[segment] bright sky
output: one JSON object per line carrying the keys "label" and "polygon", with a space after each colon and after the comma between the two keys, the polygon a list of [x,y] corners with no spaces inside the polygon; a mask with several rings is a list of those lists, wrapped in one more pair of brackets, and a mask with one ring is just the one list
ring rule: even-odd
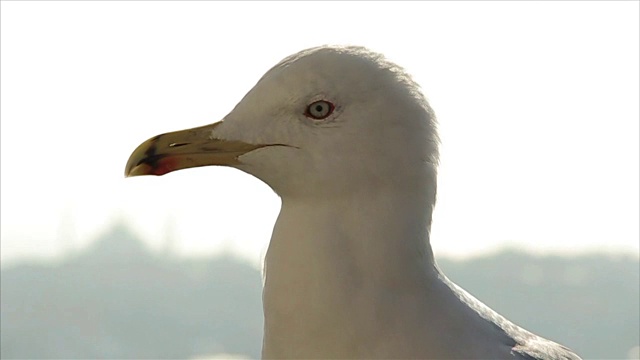
{"label": "bright sky", "polygon": [[1,254],[3,263],[25,257],[58,255],[65,249],[80,249],[118,219],[125,219],[153,248],[161,248],[169,233],[175,235],[177,252],[186,255],[209,254],[226,248],[258,262],[265,251],[281,201],[265,184],[237,170],[216,167],[193,169],[163,176],[123,179],[125,162],[138,143],[160,133],[216,122],[228,113],[265,71],[290,53],[321,44],[359,44],[383,53],[415,76],[439,117],[442,142],[437,204],[431,240],[437,255],[467,256],[509,245],[540,252],[639,251],[639,2],[353,2],[237,2],[1,2]]}

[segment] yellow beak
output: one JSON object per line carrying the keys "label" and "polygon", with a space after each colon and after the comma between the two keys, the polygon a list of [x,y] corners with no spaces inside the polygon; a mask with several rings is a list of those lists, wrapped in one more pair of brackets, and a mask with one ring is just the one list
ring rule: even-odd
{"label": "yellow beak", "polygon": [[230,141],[213,138],[214,129],[223,122],[218,122],[213,124],[195,128],[158,135],[140,144],[132,153],[125,168],[125,177],[145,175],[163,175],[176,170],[211,165],[218,165],[231,166],[240,164],[238,157],[253,150],[271,145],[261,145],[250,144],[239,141]]}

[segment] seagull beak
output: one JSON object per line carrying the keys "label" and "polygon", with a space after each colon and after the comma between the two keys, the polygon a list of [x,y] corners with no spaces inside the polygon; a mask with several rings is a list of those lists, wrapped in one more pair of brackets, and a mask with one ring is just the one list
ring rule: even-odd
{"label": "seagull beak", "polygon": [[145,175],[163,175],[176,170],[211,165],[218,165],[231,166],[240,164],[238,157],[248,152],[270,145],[258,145],[245,143],[240,141],[216,139],[214,135],[214,129],[223,122],[221,121],[210,125],[158,135],[140,144],[132,153],[126,165],[125,172],[125,177],[129,177]]}

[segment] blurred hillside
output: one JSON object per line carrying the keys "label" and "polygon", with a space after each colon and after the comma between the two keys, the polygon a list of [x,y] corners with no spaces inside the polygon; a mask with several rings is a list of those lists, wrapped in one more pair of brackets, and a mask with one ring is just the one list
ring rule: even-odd
{"label": "blurred hillside", "polygon": [[[237,259],[226,257],[203,259],[178,259],[151,251],[124,226],[116,226],[99,238],[86,250],[55,264],[25,263],[1,269],[1,339],[0,356],[4,359],[20,358],[43,359],[63,358],[72,359],[114,358],[125,359],[160,358],[194,358],[224,353],[259,358],[262,338],[261,276],[259,270]],[[519,325],[571,347],[586,359],[627,359],[640,341],[640,279],[638,258],[591,255],[572,258],[556,257],[537,257],[514,251],[464,261],[455,261],[439,258],[438,263],[447,276],[484,302]]]}

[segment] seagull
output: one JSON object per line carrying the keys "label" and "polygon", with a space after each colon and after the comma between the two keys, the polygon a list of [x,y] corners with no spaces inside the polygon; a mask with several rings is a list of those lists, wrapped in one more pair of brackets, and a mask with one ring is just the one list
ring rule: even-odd
{"label": "seagull", "polygon": [[263,301],[265,326],[262,355],[266,359],[581,359],[566,347],[536,335],[507,320],[448,279],[437,266],[430,244],[430,230],[436,195],[439,140],[435,115],[417,84],[406,71],[380,54],[358,46],[320,46],[292,54],[270,69],[222,121],[200,127],[157,135],[139,145],[128,159],[124,176],[162,175],[181,169],[212,165],[231,166],[263,180],[283,201],[265,258]]}

